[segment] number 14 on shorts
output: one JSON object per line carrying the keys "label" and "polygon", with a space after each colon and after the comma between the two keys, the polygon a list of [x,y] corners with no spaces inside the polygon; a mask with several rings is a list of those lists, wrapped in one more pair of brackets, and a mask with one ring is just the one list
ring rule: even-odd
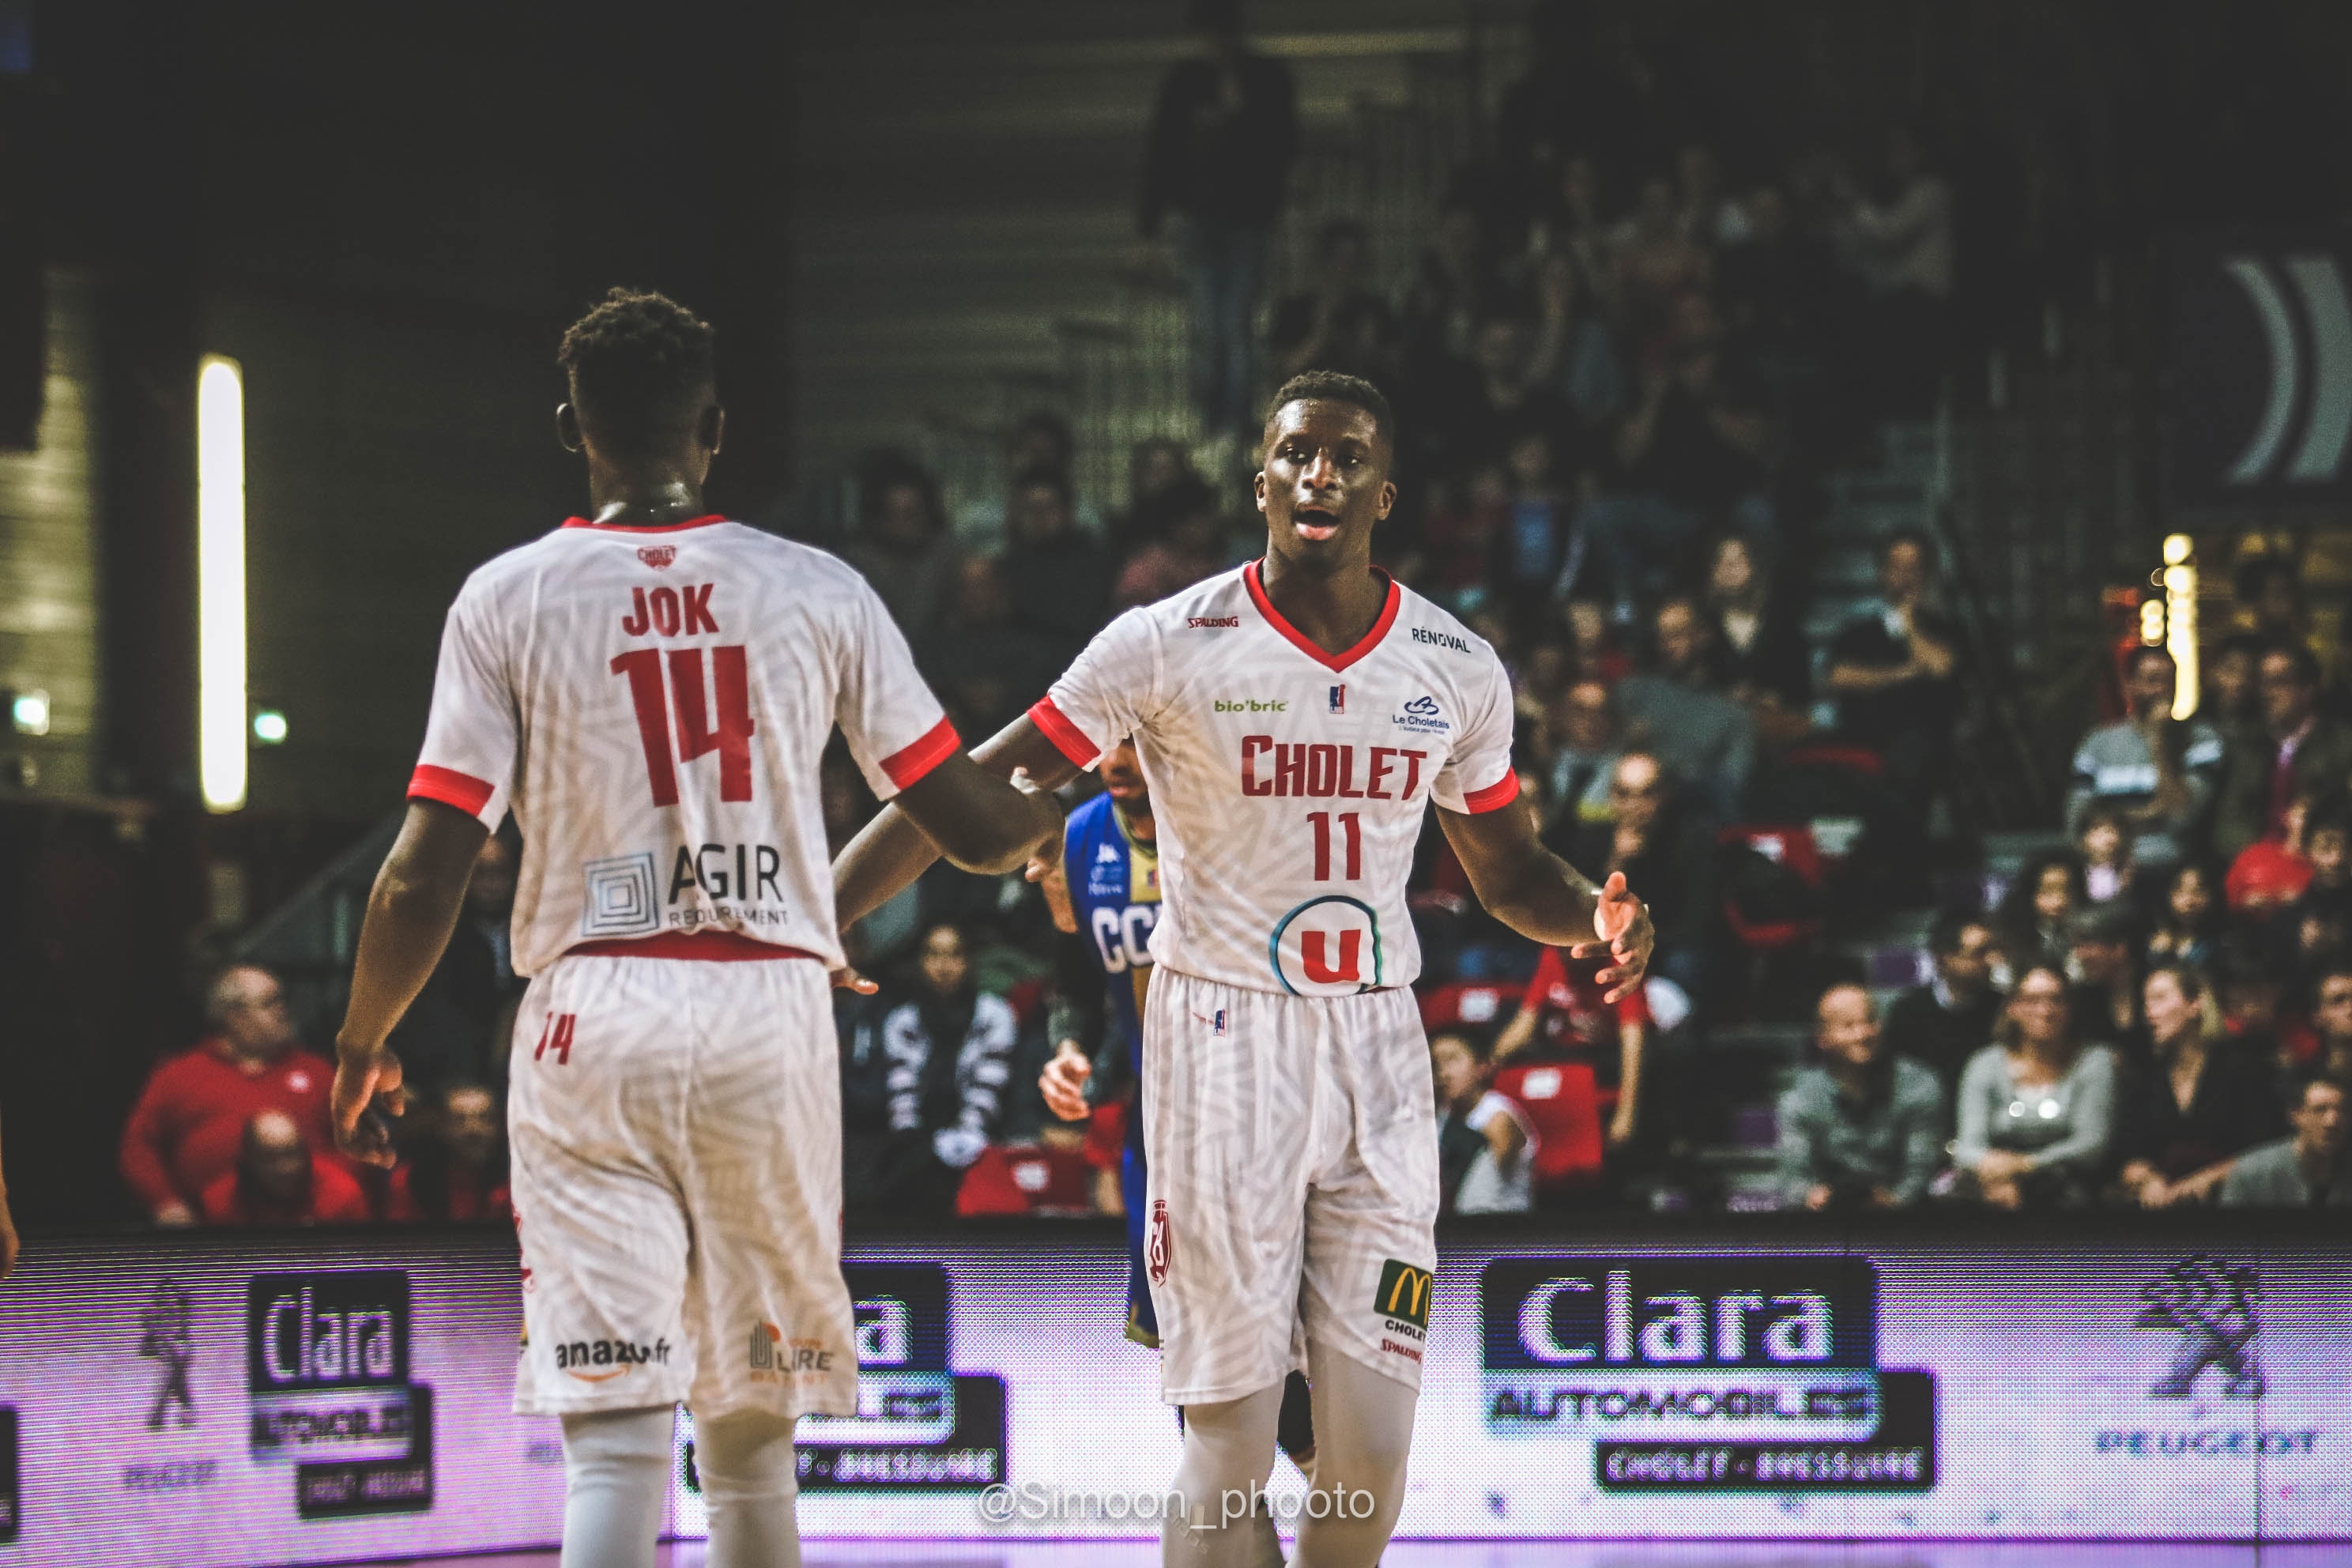
{"label": "number 14 on shorts", "polygon": [[555,1053],[558,1065],[568,1065],[576,1026],[576,1014],[550,1015],[542,1026],[542,1032],[534,1053],[534,1061],[544,1058],[551,1048]]}

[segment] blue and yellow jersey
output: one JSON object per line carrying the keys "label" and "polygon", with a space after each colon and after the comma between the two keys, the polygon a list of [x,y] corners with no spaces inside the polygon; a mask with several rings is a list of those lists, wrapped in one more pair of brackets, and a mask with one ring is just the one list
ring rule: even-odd
{"label": "blue and yellow jersey", "polygon": [[1141,1043],[1139,988],[1151,962],[1148,943],[1161,907],[1158,854],[1154,846],[1137,844],[1129,837],[1111,796],[1103,793],[1070,814],[1065,827],[1065,870],[1080,934],[1092,944],[1108,983],[1108,992],[1129,1047],[1130,1069],[1139,1076]]}

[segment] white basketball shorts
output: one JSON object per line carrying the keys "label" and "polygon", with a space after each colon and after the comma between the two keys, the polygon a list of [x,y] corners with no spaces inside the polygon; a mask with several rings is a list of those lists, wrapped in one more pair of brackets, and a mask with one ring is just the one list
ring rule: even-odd
{"label": "white basketball shorts", "polygon": [[854,1414],[857,1371],[852,1308],[840,1267],[841,1152],[838,1059],[825,968],[808,957],[737,962],[568,954],[533,978],[517,1017],[509,1093],[513,1203],[522,1246],[525,1339],[517,1373],[516,1411],[541,1415],[662,1405],[686,1399],[704,1419],[738,1412]]}
{"label": "white basketball shorts", "polygon": [[1418,1388],[1433,1281],[1439,1188],[1433,1079],[1414,997],[1403,988],[1327,999],[1224,986],[1160,966],[1149,992],[1144,1036],[1147,1274],[1161,1332],[1163,1398],[1173,1405],[1227,1401],[1276,1384],[1304,1362],[1308,1339]]}

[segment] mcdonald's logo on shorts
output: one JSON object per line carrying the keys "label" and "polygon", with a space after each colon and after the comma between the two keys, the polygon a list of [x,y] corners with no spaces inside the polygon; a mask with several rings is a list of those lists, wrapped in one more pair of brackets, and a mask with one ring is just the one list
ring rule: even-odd
{"label": "mcdonald's logo on shorts", "polygon": [[1391,1259],[1384,1261],[1373,1305],[1392,1329],[1411,1330],[1416,1338],[1426,1332],[1433,1278],[1432,1272],[1400,1260]]}

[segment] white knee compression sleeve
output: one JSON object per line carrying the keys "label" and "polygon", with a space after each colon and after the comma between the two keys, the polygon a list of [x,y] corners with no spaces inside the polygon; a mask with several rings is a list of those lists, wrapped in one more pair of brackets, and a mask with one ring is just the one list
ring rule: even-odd
{"label": "white knee compression sleeve", "polygon": [[561,1568],[653,1568],[667,1500],[674,1422],[674,1408],[664,1406],[564,1415],[562,1424],[567,1484]]}
{"label": "white knee compression sleeve", "polygon": [[1187,1518],[1170,1517],[1162,1522],[1163,1568],[1253,1568],[1262,1529],[1252,1517],[1251,1505],[1272,1472],[1283,1390],[1279,1383],[1236,1400],[1185,1406],[1184,1448],[1172,1491],[1182,1499]]}
{"label": "white knee compression sleeve", "polygon": [[1300,1568],[1373,1568],[1389,1540],[1402,1509],[1418,1394],[1414,1389],[1327,1346],[1310,1341],[1309,1357],[1316,1445],[1312,1484],[1322,1496],[1319,1507],[1310,1507],[1299,1525],[1297,1562]]}
{"label": "white knee compression sleeve", "polygon": [[802,1561],[794,1512],[797,1485],[793,1423],[789,1418],[745,1413],[697,1423],[696,1465],[709,1513],[709,1538],[705,1568],[798,1568]]}

